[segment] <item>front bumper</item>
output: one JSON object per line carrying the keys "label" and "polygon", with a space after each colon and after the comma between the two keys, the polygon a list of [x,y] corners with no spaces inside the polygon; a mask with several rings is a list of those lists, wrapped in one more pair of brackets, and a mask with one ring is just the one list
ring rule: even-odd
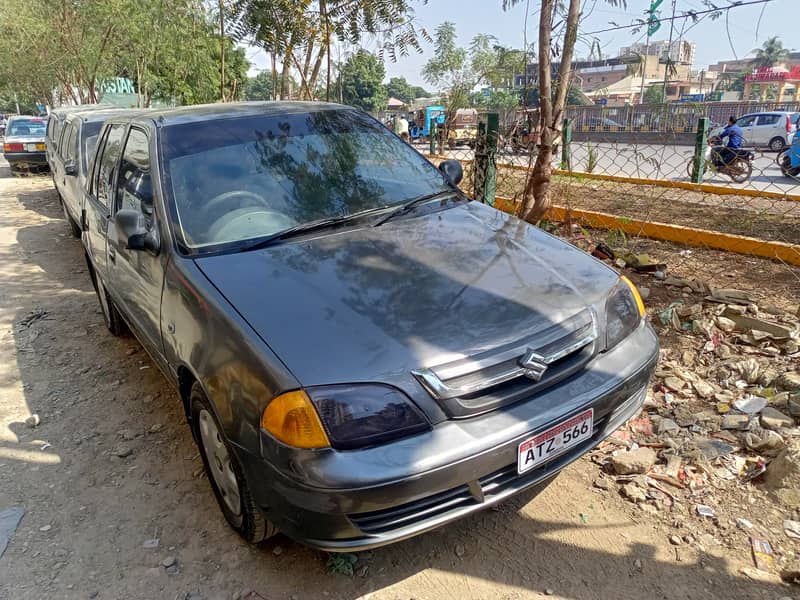
{"label": "front bumper", "polygon": [[[282,470],[273,466],[277,463],[239,451],[255,500],[267,517],[289,536],[311,546],[328,551],[350,551],[365,550],[406,539],[498,503],[549,478],[601,442],[640,410],[658,355],[658,341],[651,327],[645,324],[612,351],[598,356],[584,371],[526,401],[473,418],[443,422],[431,432],[378,447],[354,451],[295,452]],[[593,437],[531,472],[517,474],[517,450],[520,442],[591,406],[595,413]]]}
{"label": "front bumper", "polygon": [[4,156],[6,160],[9,164],[20,166],[43,166],[48,164],[48,163],[45,151],[35,152],[21,152],[5,153]]}

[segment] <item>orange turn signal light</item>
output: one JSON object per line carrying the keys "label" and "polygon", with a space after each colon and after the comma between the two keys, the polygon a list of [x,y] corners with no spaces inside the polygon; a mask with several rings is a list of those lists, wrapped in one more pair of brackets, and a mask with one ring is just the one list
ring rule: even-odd
{"label": "orange turn signal light", "polygon": [[317,412],[308,395],[303,390],[296,390],[275,397],[267,406],[263,413],[261,423],[263,429],[285,444],[299,448],[322,448],[329,447],[330,443]]}
{"label": "orange turn signal light", "polygon": [[634,283],[625,276],[621,276],[620,278],[630,289],[634,297],[639,311],[640,317],[644,317],[646,313],[645,307],[642,299]]}

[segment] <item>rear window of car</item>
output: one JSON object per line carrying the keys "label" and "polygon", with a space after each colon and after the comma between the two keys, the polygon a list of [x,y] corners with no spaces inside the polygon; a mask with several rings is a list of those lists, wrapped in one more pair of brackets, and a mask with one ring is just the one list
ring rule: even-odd
{"label": "rear window of car", "polygon": [[46,131],[46,124],[45,120],[38,118],[32,118],[28,119],[20,118],[16,118],[11,121],[5,134],[10,137],[15,136],[44,136]]}

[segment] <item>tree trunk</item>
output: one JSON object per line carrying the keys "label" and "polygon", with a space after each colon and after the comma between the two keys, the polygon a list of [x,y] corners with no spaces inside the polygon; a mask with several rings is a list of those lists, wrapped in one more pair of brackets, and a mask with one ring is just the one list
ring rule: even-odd
{"label": "tree trunk", "polygon": [[521,214],[526,221],[534,223],[542,218],[552,204],[551,191],[551,177],[553,150],[553,143],[561,131],[561,119],[565,106],[570,80],[570,69],[577,37],[578,23],[580,15],[580,0],[570,0],[555,97],[552,94],[551,52],[551,35],[556,0],[542,0],[539,27],[539,63],[540,119],[539,123],[540,135],[537,158],[533,169],[526,183],[523,199]]}
{"label": "tree trunk", "polygon": [[220,49],[221,56],[220,61],[220,98],[221,102],[226,102],[225,91],[225,48],[224,25],[224,0],[219,0]]}
{"label": "tree trunk", "polygon": [[277,69],[276,61],[276,57],[274,51],[270,53],[271,63],[271,75],[272,79],[271,100],[276,100],[277,86],[277,74],[276,67]]}

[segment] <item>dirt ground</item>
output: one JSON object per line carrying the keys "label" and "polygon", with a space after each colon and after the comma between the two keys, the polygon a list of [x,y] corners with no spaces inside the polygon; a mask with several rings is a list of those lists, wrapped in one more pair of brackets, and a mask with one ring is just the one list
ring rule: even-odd
{"label": "dirt ground", "polygon": [[[4,164],[0,170],[0,510],[19,503],[27,511],[0,560],[0,600],[89,599],[343,599],[522,599],[546,596],[569,599],[800,598],[798,590],[775,581],[751,581],[740,572],[753,562],[741,539],[716,545],[671,544],[668,537],[708,528],[690,515],[675,525],[668,516],[641,510],[612,491],[592,487],[600,470],[588,457],[575,463],[538,495],[530,494],[415,539],[357,556],[353,577],[334,573],[327,556],[280,536],[255,548],[245,544],[228,528],[215,502],[175,393],[132,336],[117,340],[106,331],[84,264],[80,243],[70,237],[49,177],[11,178]],[[755,285],[761,294],[797,295],[799,277],[781,265],[737,257],[763,273]],[[761,495],[747,491],[746,517],[758,522],[764,509]],[[705,267],[715,259],[720,269],[731,262],[730,254],[710,253],[698,260]],[[675,255],[676,248],[660,244],[647,249],[657,255]],[[800,548],[782,539],[780,552],[792,558]],[[42,418],[35,430],[24,423],[33,412]],[[770,520],[781,519],[780,510],[770,507]],[[159,539],[157,548],[145,548],[146,540]],[[164,568],[165,559],[174,559],[175,567]],[[730,532],[728,522],[717,527]]]}

